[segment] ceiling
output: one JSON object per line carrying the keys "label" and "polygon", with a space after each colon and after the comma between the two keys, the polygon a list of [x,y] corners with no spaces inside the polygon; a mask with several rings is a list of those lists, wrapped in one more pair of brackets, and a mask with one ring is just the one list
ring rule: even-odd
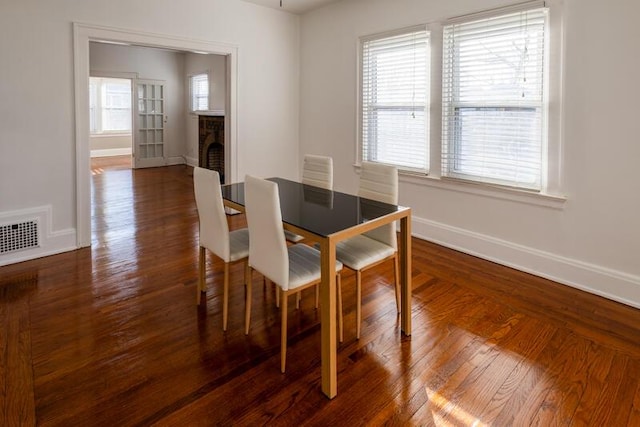
{"label": "ceiling", "polygon": [[297,14],[301,14],[320,7],[330,3],[333,3],[340,0],[282,0],[282,9],[280,6],[280,0],[243,0],[245,1],[264,6]]}

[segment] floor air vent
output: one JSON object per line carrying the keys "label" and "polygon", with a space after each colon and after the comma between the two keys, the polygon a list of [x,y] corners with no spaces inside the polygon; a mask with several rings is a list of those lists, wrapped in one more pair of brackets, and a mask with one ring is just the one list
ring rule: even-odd
{"label": "floor air vent", "polygon": [[9,253],[25,249],[34,248],[39,246],[38,235],[38,224],[37,220],[32,220],[19,223],[3,225],[0,225],[0,254]]}

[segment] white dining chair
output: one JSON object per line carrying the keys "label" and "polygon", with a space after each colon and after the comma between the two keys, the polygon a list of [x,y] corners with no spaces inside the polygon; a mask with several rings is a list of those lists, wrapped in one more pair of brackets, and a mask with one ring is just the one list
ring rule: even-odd
{"label": "white dining chair", "polygon": [[[302,183],[308,185],[328,190],[333,190],[333,162],[331,157],[307,154],[304,156],[303,167]],[[304,238],[304,237],[289,231],[285,229],[285,238],[289,241],[295,243],[301,242]]]}
{"label": "white dining chair", "polygon": [[[282,230],[282,218],[277,183],[247,175],[245,179],[245,205],[248,226],[251,236],[246,277],[247,285],[247,300],[245,316],[245,334],[249,333],[252,286],[252,271],[256,270],[275,283],[281,295],[280,307],[281,313],[281,372],[285,373],[286,358],[288,295],[318,284],[321,278],[320,252],[314,248],[304,244],[287,245]],[[338,290],[342,264],[337,261],[336,266]],[[342,313],[341,298],[338,302],[338,312]]]}
{"label": "white dining chair", "polygon": [[308,154],[304,156],[303,165],[303,170],[302,183],[304,184],[329,190],[333,190],[333,163],[331,157]]}
{"label": "white dining chair", "polygon": [[[394,274],[397,311],[400,312],[399,287],[399,271],[397,251],[397,240],[394,222],[338,243],[336,247],[336,258],[346,266],[356,272],[356,339],[360,338],[362,315],[361,311],[362,289],[362,272],[388,260],[394,260]],[[362,162],[358,196],[385,203],[397,205],[398,201],[398,173],[395,167],[369,162]],[[340,342],[343,338],[340,333]]]}
{"label": "white dining chair", "polygon": [[197,289],[197,305],[201,303],[201,293],[206,292],[206,250],[210,251],[224,261],[223,306],[223,330],[227,330],[229,289],[229,269],[231,264],[242,261],[247,262],[249,251],[249,232],[247,228],[231,231],[229,230],[222,197],[219,175],[216,171],[195,167],[193,173],[196,204],[199,218],[199,277]]}
{"label": "white dining chair", "polygon": [[[303,168],[302,183],[306,185],[328,190],[333,190],[333,162],[331,157],[309,154],[305,154],[303,162]],[[284,230],[286,240],[295,243],[299,243],[303,241],[304,237],[288,230]],[[298,292],[296,298],[296,308],[299,308],[302,293]],[[315,306],[318,308],[319,290],[316,286],[315,296],[316,300]]]}

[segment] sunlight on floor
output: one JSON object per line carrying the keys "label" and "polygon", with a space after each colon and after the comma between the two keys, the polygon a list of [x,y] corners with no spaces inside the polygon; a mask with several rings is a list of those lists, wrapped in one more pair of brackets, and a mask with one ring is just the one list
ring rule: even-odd
{"label": "sunlight on floor", "polygon": [[[434,409],[432,410],[433,420],[436,426],[440,427],[451,426],[457,426],[461,425],[475,427],[485,427],[489,426],[467,412],[462,408],[451,402],[445,397],[441,395],[436,391],[432,390],[427,387],[425,390],[429,398],[430,403]],[[445,419],[447,418],[454,418],[452,419]]]}

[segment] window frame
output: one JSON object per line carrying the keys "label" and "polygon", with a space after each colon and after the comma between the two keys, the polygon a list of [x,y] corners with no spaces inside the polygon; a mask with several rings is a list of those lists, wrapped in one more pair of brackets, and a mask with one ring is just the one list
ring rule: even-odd
{"label": "window frame", "polygon": [[[562,0],[547,0],[530,2],[462,15],[450,19],[427,22],[426,26],[430,34],[431,61],[430,66],[430,145],[429,156],[430,170],[427,175],[398,170],[400,182],[443,190],[556,209],[562,209],[567,199],[563,191],[564,183],[563,158],[564,152],[564,133],[563,124],[565,113],[563,108],[565,71],[562,62],[563,53],[565,48],[563,6]],[[446,23],[452,20],[472,20],[504,14],[526,7],[531,8],[541,4],[548,8],[548,33],[545,48],[548,71],[543,84],[548,88],[545,92],[545,101],[548,107],[547,121],[543,130],[548,142],[542,151],[542,162],[541,187],[540,191],[531,191],[513,187],[448,178],[441,175],[442,149],[442,98],[443,28]],[[354,170],[359,173],[361,161],[361,109],[360,104],[361,48],[359,38],[355,47],[357,55],[357,93],[355,157]]]}
{"label": "window frame", "polygon": [[[206,112],[210,111],[211,103],[211,79],[210,70],[205,71],[193,73],[188,75],[189,93],[189,110],[191,114],[197,114],[201,112]],[[206,76],[207,80],[207,92],[206,97],[207,101],[207,105],[205,109],[194,109],[194,79],[200,76]]]}
{"label": "window frame", "polygon": [[[95,88],[95,93],[94,98],[95,104],[89,102],[89,110],[90,122],[89,129],[91,137],[126,135],[132,135],[133,129],[133,82],[132,78],[124,77],[98,76],[90,75],[89,90],[90,95]],[[130,101],[128,108],[122,107],[105,107],[106,99],[105,88],[110,80],[128,80]],[[122,110],[129,111],[129,130],[115,129],[104,129],[104,123],[105,121],[103,116],[107,110]],[[93,128],[91,125],[91,116],[93,116]],[[94,79],[98,84],[93,84]]]}
{"label": "window frame", "polygon": [[[548,106],[549,58],[548,52],[549,42],[549,10],[543,1],[537,1],[498,9],[493,13],[487,12],[451,19],[443,23],[442,98],[442,121],[441,156],[442,176],[447,179],[466,180],[476,183],[512,187],[520,190],[542,192],[546,159],[544,154],[548,143],[548,131],[547,126],[549,110]],[[451,68],[447,74],[450,80],[445,79],[445,58],[451,58],[449,46],[445,46],[444,34],[447,27],[469,24],[481,26],[483,22],[524,13],[543,10],[537,15],[543,17],[542,55],[537,57],[541,60],[541,67],[535,70],[540,72],[533,81],[540,84],[539,98],[525,101],[516,101],[506,94],[503,98],[472,101],[457,98],[457,91],[453,89],[448,93],[451,98],[447,100],[445,86],[446,81],[455,88],[460,75]],[[463,169],[461,161],[463,157],[462,134],[468,129],[459,115],[462,109],[473,111],[504,112],[533,112],[524,123],[539,123],[528,136],[535,136],[534,152],[538,153],[539,162],[529,164],[539,166],[539,174],[524,180],[518,179],[525,169],[518,168],[512,169],[513,177],[499,177],[499,173],[509,173],[507,168],[488,169],[474,173],[472,163],[481,163],[486,158],[477,156],[469,158],[470,165]],[[498,133],[494,144],[483,145],[492,150],[501,147],[511,150],[512,145],[503,146],[499,138],[505,133]],[[508,31],[515,18],[499,25],[489,24],[502,31]],[[488,160],[508,162],[508,154],[490,156]],[[499,130],[503,132],[511,130],[515,120],[512,118]],[[493,120],[479,122],[483,126],[496,124]],[[480,38],[463,38],[463,40],[469,41],[476,40],[480,44]],[[508,118],[509,114],[501,114],[503,118]]]}
{"label": "window frame", "polygon": [[425,167],[424,169],[390,163],[384,163],[397,167],[400,172],[413,174],[428,175],[430,166],[430,142],[431,134],[430,130],[431,122],[430,116],[431,108],[431,90],[432,86],[431,77],[431,62],[432,58],[431,45],[431,33],[426,23],[394,30],[371,34],[359,37],[357,44],[357,126],[356,165],[358,169],[363,161],[372,161],[364,158],[364,145],[365,141],[364,130],[365,109],[364,100],[364,49],[365,43],[394,37],[421,31],[426,33],[427,46],[426,50],[425,79],[426,83],[425,87],[426,93],[424,101],[424,107],[413,105],[402,105],[380,104],[372,111],[402,111],[411,112],[416,110],[420,111],[424,110],[425,137],[424,142],[426,150]]}

